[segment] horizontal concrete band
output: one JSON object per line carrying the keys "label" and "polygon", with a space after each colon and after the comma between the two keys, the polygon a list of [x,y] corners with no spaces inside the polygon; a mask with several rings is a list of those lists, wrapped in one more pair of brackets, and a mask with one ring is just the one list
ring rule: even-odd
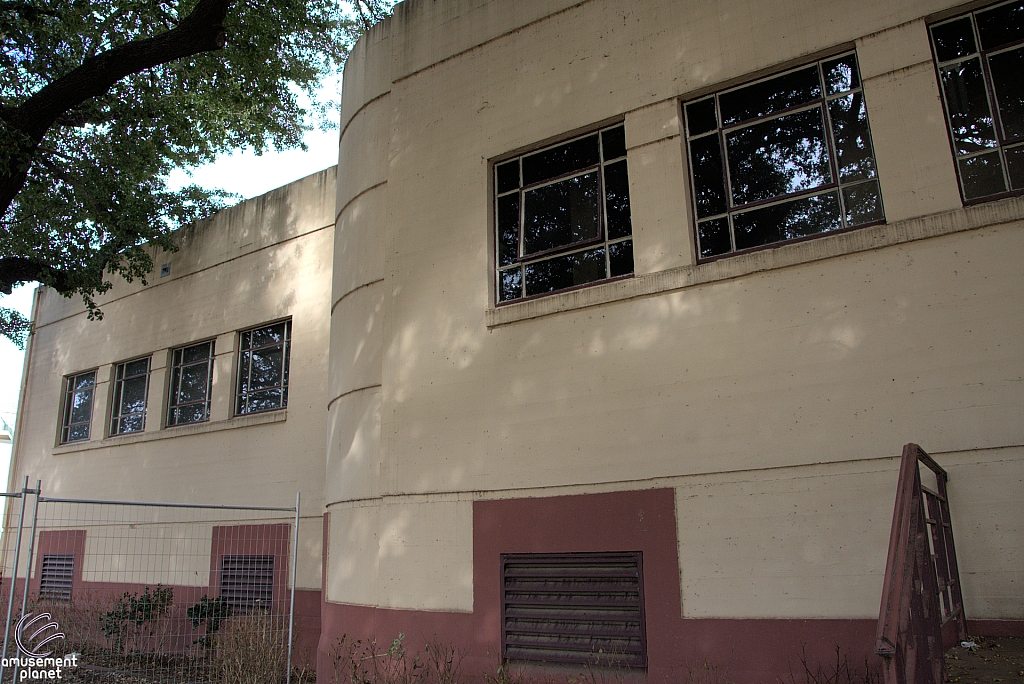
{"label": "horizontal concrete band", "polygon": [[816,239],[738,255],[702,264],[681,267],[637,276],[632,278],[488,309],[486,313],[487,327],[493,327],[550,314],[682,289],[740,277],[752,274],[965,231],[1012,223],[1024,219],[1024,198],[1009,199],[832,235],[822,235]]}

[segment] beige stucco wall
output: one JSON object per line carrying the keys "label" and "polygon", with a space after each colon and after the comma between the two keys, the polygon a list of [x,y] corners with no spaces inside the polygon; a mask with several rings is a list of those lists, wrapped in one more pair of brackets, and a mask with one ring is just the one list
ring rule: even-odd
{"label": "beige stucco wall", "polygon": [[[321,578],[324,436],[326,431],[327,361],[336,172],[334,167],[235,206],[180,232],[178,252],[154,254],[155,267],[170,263],[171,276],[149,275],[148,284],[119,282],[98,301],[104,315],[102,321],[89,322],[80,301],[64,299],[43,288],[36,305],[36,328],[30,342],[27,385],[20,408],[20,423],[11,480],[19,489],[24,476],[42,480],[43,496],[97,499],[293,507],[296,493],[301,492],[303,521],[300,527],[298,587],[320,589]],[[288,317],[293,320],[288,409],[232,418],[238,331]],[[164,429],[170,350],[197,340],[216,339],[210,422]],[[106,438],[113,364],[152,354],[146,429],[140,434]],[[90,441],[57,446],[63,376],[97,368]],[[178,568],[202,585],[209,580],[210,525],[191,524],[161,529],[160,535],[169,535],[159,553],[174,555],[175,543],[199,545],[181,553],[181,562],[202,565],[205,547],[205,568]],[[131,552],[115,562],[116,553],[87,537],[87,570],[107,567],[110,563],[144,563]],[[268,513],[232,514],[233,523],[270,521]],[[202,520],[203,516],[179,512],[168,512],[165,520]],[[43,515],[69,517],[74,511],[46,510]],[[46,521],[42,525],[75,526],[73,520]],[[114,511],[110,522],[126,520]],[[210,513],[210,520],[223,520],[221,513]]]}
{"label": "beige stucco wall", "polygon": [[[1021,384],[1023,283],[1017,257],[1024,246],[1024,201],[1013,199],[965,209],[961,203],[926,33],[926,20],[954,2],[682,2],[409,0],[358,44],[346,68],[340,149],[326,505],[331,513],[328,601],[418,609],[472,610],[472,585],[465,580],[473,527],[459,508],[481,497],[539,496],[660,486],[676,487],[683,614],[707,617],[875,617],[878,608],[901,446],[916,440],[950,470],[955,523],[968,550],[960,554],[968,616],[1024,619],[1024,568],[1007,549],[1024,547],[1024,509],[1006,503],[1024,492],[1024,392]],[[852,46],[860,61],[888,224],[696,266],[678,102]],[[626,126],[637,277],[494,309],[490,175],[494,158],[619,118]],[[406,510],[434,554],[387,541]],[[976,535],[994,519],[999,534]]]}

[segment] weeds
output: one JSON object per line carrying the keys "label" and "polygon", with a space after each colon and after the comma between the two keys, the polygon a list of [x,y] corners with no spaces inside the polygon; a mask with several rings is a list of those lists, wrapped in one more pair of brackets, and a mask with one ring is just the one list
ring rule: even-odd
{"label": "weeds", "polygon": [[[819,663],[814,668],[809,664],[806,652],[806,645],[802,645],[800,654],[798,658],[803,671],[800,675],[800,679],[791,671],[788,684],[881,684],[881,676],[871,668],[870,663],[865,659],[863,671],[850,665],[848,656],[838,644],[835,647],[835,663],[827,665]],[[784,684],[781,679],[779,684]]]}
{"label": "weeds", "polygon": [[216,674],[222,684],[278,684],[285,670],[287,658],[287,646],[283,631],[271,615],[259,613],[227,620],[217,642]]}

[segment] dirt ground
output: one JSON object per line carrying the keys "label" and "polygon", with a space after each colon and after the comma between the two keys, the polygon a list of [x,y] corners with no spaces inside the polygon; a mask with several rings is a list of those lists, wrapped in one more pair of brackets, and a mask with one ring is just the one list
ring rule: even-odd
{"label": "dirt ground", "polygon": [[1020,684],[1024,683],[1024,638],[1004,637],[980,637],[974,636],[969,638],[978,645],[976,652],[958,646],[949,650],[945,655],[948,681],[954,684]]}

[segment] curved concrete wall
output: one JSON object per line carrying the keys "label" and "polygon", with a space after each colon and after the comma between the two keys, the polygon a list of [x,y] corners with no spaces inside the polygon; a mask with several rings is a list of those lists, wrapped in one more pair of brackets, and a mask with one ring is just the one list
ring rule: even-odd
{"label": "curved concrete wall", "polygon": [[[955,6],[952,0],[783,3],[569,0],[408,0],[359,43],[345,70],[332,323],[325,636],[361,630],[381,641],[442,627],[464,639],[480,665],[498,638],[490,556],[504,548],[561,552],[573,539],[539,528],[531,545],[519,537],[484,541],[476,523],[494,511],[527,511],[534,502],[667,488],[676,504],[657,509],[677,525],[675,558],[651,572],[679,578],[675,614],[728,634],[727,621],[808,621],[781,630],[795,639],[833,629],[868,654],[881,589],[900,447],[918,440],[952,473],[951,491],[964,493],[953,520],[966,531],[1000,514],[998,534],[972,538],[961,568],[971,618],[1024,619],[1024,601],[1002,599],[1024,575],[1007,567],[1006,549],[1024,548],[1024,517],[1006,504],[1024,484],[1019,367],[1024,329],[1005,312],[1024,296],[1013,255],[1024,249],[1024,202],[1017,198],[966,209],[961,203],[927,36],[926,22]],[[888,224],[697,265],[679,102],[849,48],[858,51]],[[636,278],[501,307],[494,307],[490,172],[493,159],[619,119],[626,125]],[[721,653],[680,638],[658,657],[694,660]],[[599,547],[599,529],[574,540],[581,551]],[[626,503],[622,515],[645,515],[643,504]]]}

